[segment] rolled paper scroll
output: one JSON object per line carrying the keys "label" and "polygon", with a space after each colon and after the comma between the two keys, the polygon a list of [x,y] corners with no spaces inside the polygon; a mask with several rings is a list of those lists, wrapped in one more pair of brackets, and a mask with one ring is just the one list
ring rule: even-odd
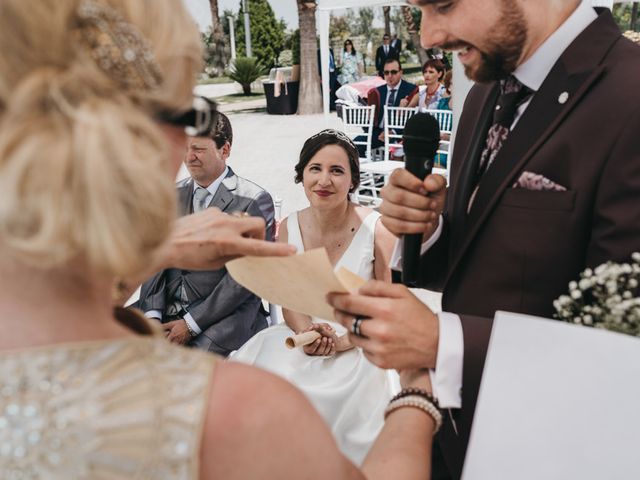
{"label": "rolled paper scroll", "polygon": [[310,331],[306,332],[292,336],[286,338],[285,343],[288,349],[292,349],[297,347],[301,347],[312,343],[316,340],[321,337],[320,333],[316,331]]}

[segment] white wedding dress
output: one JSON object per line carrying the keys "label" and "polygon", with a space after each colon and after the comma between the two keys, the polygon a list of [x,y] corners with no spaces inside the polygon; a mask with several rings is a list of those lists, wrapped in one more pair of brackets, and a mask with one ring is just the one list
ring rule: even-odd
{"label": "white wedding dress", "polygon": [[[285,378],[302,390],[330,427],[342,452],[356,464],[361,464],[383,425],[384,410],[390,399],[400,388],[396,371],[385,371],[370,363],[358,347],[329,357],[307,355],[299,348],[290,350],[285,347],[285,339],[294,333],[284,324],[280,324],[259,332],[229,358],[229,359],[260,367]],[[367,279],[373,278],[374,242],[375,226],[380,214],[372,212],[365,219],[346,250],[334,268],[344,267]],[[296,212],[288,217],[288,243],[295,245],[300,252],[304,250]],[[338,337],[346,333],[346,329],[338,323],[313,317],[313,322],[328,323],[337,331]]]}

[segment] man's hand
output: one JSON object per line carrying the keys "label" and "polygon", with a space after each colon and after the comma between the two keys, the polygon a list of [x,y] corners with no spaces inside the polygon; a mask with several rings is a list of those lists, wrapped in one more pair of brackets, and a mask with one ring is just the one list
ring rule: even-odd
{"label": "man's hand", "polygon": [[265,233],[265,220],[260,217],[239,217],[225,214],[214,208],[208,208],[200,212],[177,219],[167,246],[161,254],[162,268],[179,268],[187,270],[209,270],[222,268],[227,261],[246,255],[259,256],[284,256],[293,254],[297,250],[292,245],[264,241]]}
{"label": "man's hand", "polygon": [[422,181],[404,169],[396,169],[391,175],[388,184],[381,189],[382,203],[379,210],[382,215],[382,223],[395,235],[422,233],[424,241],[428,240],[438,227],[438,219],[444,208],[446,196],[446,179],[440,175],[434,174],[428,176]]}
{"label": "man's hand", "polygon": [[182,319],[176,320],[161,325],[168,339],[173,343],[181,344],[183,345],[188,343],[192,338],[186,323],[186,320]]}
{"label": "man's hand", "polygon": [[361,347],[369,360],[380,368],[409,369],[435,368],[439,335],[439,326],[437,316],[408,290],[405,286],[372,280],[363,285],[356,294],[330,293],[327,300],[335,309],[336,319],[350,331],[354,316],[370,317],[360,323],[361,336],[350,334],[350,340],[356,347]]}
{"label": "man's hand", "polygon": [[403,107],[407,107],[409,103],[408,97],[405,97],[401,99],[399,103],[399,106],[405,108]]}

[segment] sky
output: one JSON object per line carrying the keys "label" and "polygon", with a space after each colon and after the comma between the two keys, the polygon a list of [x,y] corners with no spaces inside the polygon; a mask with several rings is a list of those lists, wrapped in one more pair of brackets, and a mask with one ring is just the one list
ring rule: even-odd
{"label": "sky", "polygon": [[[277,19],[283,18],[287,25],[287,30],[294,30],[298,24],[298,20],[296,0],[268,0],[274,12]],[[199,24],[201,30],[205,30],[210,26],[211,18],[209,7],[209,0],[184,0],[188,9]],[[225,9],[229,9],[237,14],[239,10],[240,0],[218,0],[219,4],[219,14],[221,17]],[[344,9],[337,9],[334,13],[338,15],[345,13]]]}
{"label": "sky", "polygon": [[[287,24],[287,29],[296,29],[298,20],[296,0],[268,0],[274,12],[277,19],[283,18]],[[184,0],[189,10],[200,26],[200,30],[205,30],[210,25],[211,17],[208,0]],[[229,9],[235,13],[239,12],[240,0],[218,0],[219,4],[219,15],[223,14],[224,10]]]}

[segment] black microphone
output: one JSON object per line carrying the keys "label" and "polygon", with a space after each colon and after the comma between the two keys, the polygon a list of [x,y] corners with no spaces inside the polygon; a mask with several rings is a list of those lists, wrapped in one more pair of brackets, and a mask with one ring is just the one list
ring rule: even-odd
{"label": "black microphone", "polygon": [[[435,117],[427,113],[418,113],[410,117],[406,123],[403,134],[403,146],[405,157],[405,167],[407,171],[422,180],[432,172],[434,161],[440,142],[440,134],[439,123]],[[403,238],[402,269],[402,283],[410,287],[417,286],[418,267],[423,234],[405,234]]]}

